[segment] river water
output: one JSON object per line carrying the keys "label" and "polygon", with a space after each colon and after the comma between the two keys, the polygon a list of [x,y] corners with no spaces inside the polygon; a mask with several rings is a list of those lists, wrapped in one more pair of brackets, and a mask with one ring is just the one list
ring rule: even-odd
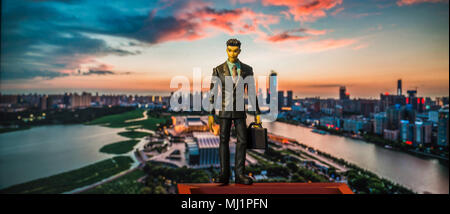
{"label": "river water", "polygon": [[[50,126],[42,126],[30,129],[0,134],[0,189],[13,185],[56,174],[76,169],[114,156],[98,152],[103,145],[129,139],[116,134],[126,129],[122,128],[110,128],[98,126],[74,125],[54,125]],[[421,158],[405,153],[391,150],[358,140],[332,135],[323,135],[311,132],[310,128],[277,122],[263,124],[271,133],[296,139],[300,142],[362,167],[390,180],[403,185],[419,193],[427,192],[436,193],[449,193],[449,178],[448,167],[441,164],[438,160]]]}
{"label": "river water", "polygon": [[25,130],[11,132],[0,134],[0,189],[13,185],[49,176],[79,168],[95,162],[113,157],[114,155],[105,154],[98,151],[104,145],[129,139],[116,134],[126,129],[122,128],[110,128],[94,125],[79,125],[59,125],[41,126]]}
{"label": "river water", "polygon": [[302,143],[357,165],[373,172],[380,176],[409,188],[416,192],[421,193],[428,192],[449,194],[449,172],[448,167],[439,162],[438,159],[422,158],[402,152],[392,150],[359,140],[327,134],[323,135],[311,132],[312,129],[305,127],[288,124],[280,122],[274,122],[270,123],[263,123],[263,126],[268,129],[268,132],[287,137],[293,138]]}

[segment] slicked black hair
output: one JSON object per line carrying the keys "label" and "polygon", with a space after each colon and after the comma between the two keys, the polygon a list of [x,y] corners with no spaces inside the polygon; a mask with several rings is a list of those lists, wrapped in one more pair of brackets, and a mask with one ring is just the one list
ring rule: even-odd
{"label": "slicked black hair", "polygon": [[227,47],[228,46],[238,46],[240,49],[241,45],[241,42],[238,40],[234,38],[230,39],[226,42]]}

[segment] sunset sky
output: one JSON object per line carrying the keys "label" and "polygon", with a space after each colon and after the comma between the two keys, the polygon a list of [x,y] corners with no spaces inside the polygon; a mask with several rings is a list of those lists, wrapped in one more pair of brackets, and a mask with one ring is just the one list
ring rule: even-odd
{"label": "sunset sky", "polygon": [[449,0],[364,0],[233,0],[211,1],[194,0],[126,1],[104,1],[70,0],[50,1],[38,0],[32,1],[2,0],[0,89],[2,93],[20,93],[24,92],[57,93],[80,91],[111,93],[170,94],[170,79],[180,74],[192,79],[192,68],[197,67],[202,69],[204,77],[212,74],[212,68],[226,61],[225,42],[230,38],[238,38],[242,43],[241,61],[252,66],[256,76],[268,75],[274,69],[279,75],[279,90],[294,90],[294,95],[301,97],[317,96],[326,97],[338,97],[338,87],[345,84],[352,97],[374,98],[385,92],[395,93],[397,79],[403,79],[404,91],[418,87],[418,96],[449,96]]}

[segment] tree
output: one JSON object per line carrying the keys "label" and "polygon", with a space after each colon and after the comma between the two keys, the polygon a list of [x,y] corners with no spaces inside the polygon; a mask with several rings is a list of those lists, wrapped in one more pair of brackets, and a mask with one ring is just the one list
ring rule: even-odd
{"label": "tree", "polygon": [[151,194],[152,193],[152,189],[150,187],[146,186],[141,189],[141,194]]}
{"label": "tree", "polygon": [[294,172],[298,171],[298,167],[294,162],[290,161],[285,165],[292,171],[290,172]]}
{"label": "tree", "polygon": [[159,185],[155,187],[154,194],[167,194],[167,192],[165,188],[163,186]]}

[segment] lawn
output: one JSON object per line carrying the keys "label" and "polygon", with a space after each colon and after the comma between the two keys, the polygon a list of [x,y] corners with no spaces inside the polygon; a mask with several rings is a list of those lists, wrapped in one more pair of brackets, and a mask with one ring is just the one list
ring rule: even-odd
{"label": "lawn", "polygon": [[137,109],[135,110],[123,113],[105,116],[86,123],[88,125],[103,125],[114,128],[118,128],[123,127],[130,126],[130,123],[125,123],[125,121],[131,119],[135,119],[143,117],[143,112],[146,110],[141,109]]}
{"label": "lawn", "polygon": [[135,127],[139,126],[141,128],[149,130],[156,130],[158,124],[165,123],[168,117],[154,117],[150,116],[147,118],[149,119],[125,123],[127,122],[124,122],[131,119],[135,119],[143,117],[144,109],[138,109],[120,114],[111,115],[99,118],[85,124],[88,125],[101,125],[113,128],[131,127]]}
{"label": "lawn", "polygon": [[139,141],[140,140],[125,140],[127,141],[122,141],[110,144],[103,146],[100,150],[100,152],[111,154],[122,154],[130,152],[133,148]]}
{"label": "lawn", "polygon": [[121,136],[134,139],[135,138],[141,138],[147,136],[152,134],[150,134],[145,132],[131,131],[127,131],[123,132],[119,132],[118,134]]}
{"label": "lawn", "polygon": [[85,191],[80,194],[138,194],[142,193],[142,188],[146,186],[136,180],[146,175],[141,169],[137,169],[133,171],[114,180],[100,185],[92,189]]}

